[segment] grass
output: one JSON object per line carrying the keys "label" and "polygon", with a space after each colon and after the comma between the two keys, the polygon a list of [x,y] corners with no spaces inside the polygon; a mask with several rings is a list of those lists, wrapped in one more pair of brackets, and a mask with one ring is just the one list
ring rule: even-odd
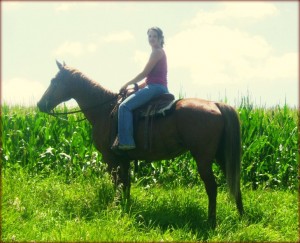
{"label": "grass", "polygon": [[208,241],[294,241],[298,241],[298,226],[297,193],[292,191],[259,189],[255,190],[243,188],[244,203],[246,214],[240,219],[234,205],[229,199],[226,191],[220,187],[218,197],[217,218],[218,226],[214,231],[207,226],[207,197],[202,183],[197,186],[188,187],[174,186],[165,187],[160,185],[144,187],[137,183],[133,183],[131,203],[122,203],[115,191],[108,175],[98,178],[91,176],[81,176],[69,181],[64,176],[53,174],[46,178],[31,177],[21,169],[17,171],[11,170],[4,170],[2,174],[3,187],[2,210],[2,241],[6,242],[17,241],[66,241],[70,242],[81,241]]}
{"label": "grass", "polygon": [[81,241],[164,241],[242,241],[246,242],[261,241],[298,241],[298,208],[297,203],[298,175],[298,110],[287,107],[261,108],[253,107],[246,97],[237,109],[241,120],[242,150],[242,188],[244,205],[246,214],[240,219],[234,205],[228,197],[224,177],[217,166],[213,167],[217,181],[220,186],[217,202],[217,227],[214,231],[207,226],[207,197],[203,184],[198,175],[195,162],[189,153],[183,155],[173,160],[148,163],[139,160],[139,173],[132,173],[133,185],[130,202],[126,203],[119,199],[120,192],[114,189],[108,174],[104,173],[105,166],[100,155],[92,144],[90,126],[87,122],[75,123],[83,115],[68,116],[68,122],[62,121],[38,112],[36,108],[2,106],[1,123],[1,131],[2,207],[2,242],[21,241],[66,241],[70,242]]}
{"label": "grass", "polygon": [[[101,165],[101,155],[93,145],[91,137],[91,127],[86,121],[80,123],[74,122],[82,117],[82,114],[68,117],[68,122],[62,121],[37,111],[34,107],[27,108],[3,106],[1,124],[3,128],[2,145],[1,161],[4,168],[13,168],[18,165],[29,170],[32,175],[47,175],[53,171],[66,174],[71,178],[80,175],[83,171],[101,176],[98,169]],[[297,110],[288,107],[260,108],[254,108],[246,98],[237,109],[241,120],[242,150],[242,183],[254,189],[263,184],[267,188],[291,189],[296,191],[298,182],[297,174],[298,158],[298,129],[297,125],[298,117]],[[191,155],[187,153],[177,158],[173,161],[152,162],[150,166],[145,166],[145,162],[140,161],[140,169],[137,178],[145,178],[144,183],[151,183],[155,180],[161,182],[177,180],[179,184],[197,184],[199,180],[196,166]],[[216,177],[223,177],[216,169]]]}

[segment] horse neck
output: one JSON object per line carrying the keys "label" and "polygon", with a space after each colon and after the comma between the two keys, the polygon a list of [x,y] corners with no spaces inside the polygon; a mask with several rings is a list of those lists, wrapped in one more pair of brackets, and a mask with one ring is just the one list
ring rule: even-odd
{"label": "horse neck", "polygon": [[111,112],[112,108],[111,104],[116,101],[117,94],[115,94],[105,89],[100,85],[82,75],[76,75],[75,79],[74,77],[73,97],[76,101],[83,112],[85,116],[91,124],[95,124],[98,121],[102,119],[106,119],[109,112]]}

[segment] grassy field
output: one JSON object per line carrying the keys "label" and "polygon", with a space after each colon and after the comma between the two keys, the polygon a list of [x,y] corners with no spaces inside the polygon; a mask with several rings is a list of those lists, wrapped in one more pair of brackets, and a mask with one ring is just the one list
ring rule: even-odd
{"label": "grassy field", "polygon": [[298,241],[298,170],[298,130],[297,125],[298,117],[297,110],[286,106],[273,108],[255,107],[245,98],[237,110],[240,114],[243,151],[242,162],[242,190],[246,214],[240,219],[234,204],[229,200],[224,177],[218,167],[214,166],[215,175],[220,186],[217,202],[217,227],[214,231],[207,226],[207,196],[202,182],[197,174],[196,165],[189,153],[169,161],[155,161],[149,164],[139,160],[139,173],[132,172],[133,188],[131,202],[120,202],[119,191],[114,189],[101,157],[93,146],[90,133],[91,129],[87,122],[76,123],[75,120],[80,119],[80,115],[67,117],[67,122],[39,113],[36,108],[15,107],[3,106],[1,116],[2,148],[1,152],[2,204],[2,241],[162,241]]}
{"label": "grassy field", "polygon": [[217,216],[218,226],[214,231],[207,226],[207,197],[202,183],[197,186],[185,187],[175,186],[170,189],[162,186],[145,187],[135,184],[133,185],[131,202],[126,204],[121,203],[107,175],[101,178],[80,176],[70,182],[66,183],[66,178],[54,174],[46,178],[31,177],[19,170],[18,172],[9,170],[3,172],[2,225],[2,241],[67,241],[71,242],[84,241],[187,241],[243,241],[247,242],[260,241],[298,241],[298,231],[297,192],[259,189],[255,190],[243,188],[244,202],[246,214],[240,219],[233,203],[230,203],[226,190],[219,189]]}

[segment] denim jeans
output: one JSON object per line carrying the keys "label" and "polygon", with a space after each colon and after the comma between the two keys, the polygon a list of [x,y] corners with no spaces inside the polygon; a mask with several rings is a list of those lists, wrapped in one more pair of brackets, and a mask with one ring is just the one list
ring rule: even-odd
{"label": "denim jeans", "polygon": [[133,137],[133,121],[132,112],[137,108],[143,105],[152,99],[164,93],[169,93],[167,87],[163,85],[157,84],[150,84],[143,88],[139,90],[133,94],[128,97],[120,104],[118,114],[118,132],[119,144],[126,145],[136,145]]}

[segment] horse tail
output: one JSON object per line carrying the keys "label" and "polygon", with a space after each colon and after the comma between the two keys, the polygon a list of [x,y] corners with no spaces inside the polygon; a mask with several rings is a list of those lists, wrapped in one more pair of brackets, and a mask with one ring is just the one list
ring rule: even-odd
{"label": "horse tail", "polygon": [[222,147],[221,156],[224,164],[223,167],[225,170],[226,179],[229,189],[231,195],[236,199],[240,196],[240,182],[241,160],[241,142],[240,123],[238,115],[234,108],[225,104],[216,103],[224,118],[224,129],[222,141]]}

